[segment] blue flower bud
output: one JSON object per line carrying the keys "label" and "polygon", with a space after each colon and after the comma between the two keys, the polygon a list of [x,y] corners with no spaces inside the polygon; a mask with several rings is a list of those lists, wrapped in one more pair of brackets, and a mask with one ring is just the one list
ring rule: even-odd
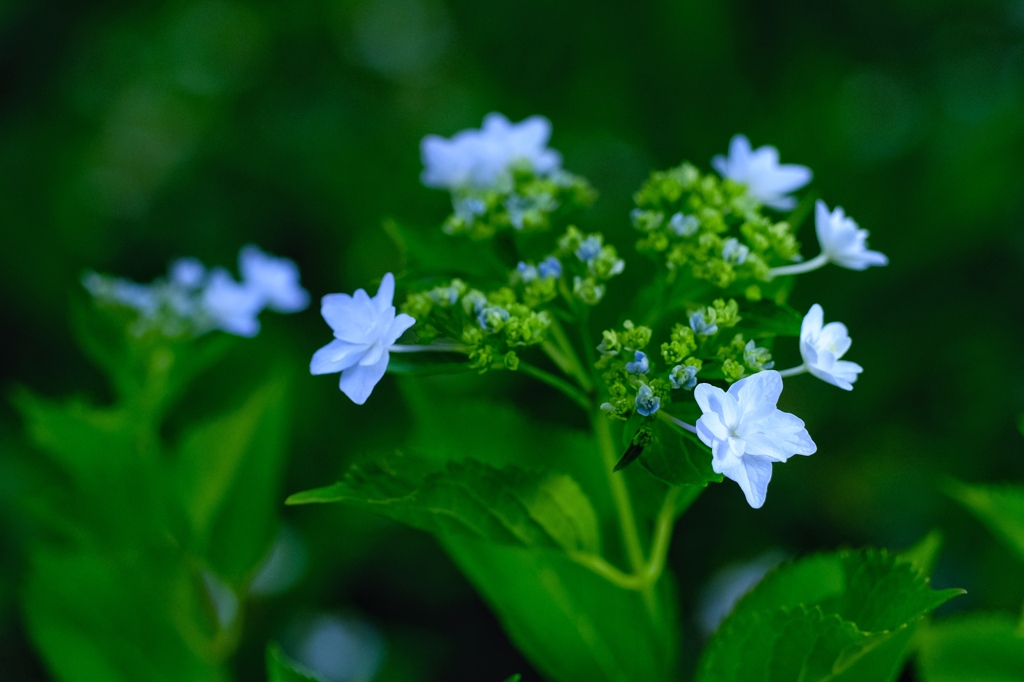
{"label": "blue flower bud", "polygon": [[538,268],[521,261],[517,266],[517,271],[524,283],[528,283],[537,279],[538,277]]}
{"label": "blue flower bud", "polygon": [[668,225],[669,229],[678,236],[692,236],[699,230],[699,220],[693,216],[687,216],[680,212],[676,212],[670,219]]}
{"label": "blue flower bud", "polygon": [[670,374],[669,379],[673,389],[677,389],[682,388],[688,390],[693,390],[697,382],[697,367],[690,365],[677,365],[672,370]]}
{"label": "blue flower bud", "polygon": [[591,235],[583,241],[575,252],[575,255],[582,261],[588,263],[596,258],[601,254],[602,248],[602,242],[601,238],[595,235]]}
{"label": "blue flower bud", "polygon": [[626,363],[626,371],[632,374],[646,374],[649,370],[649,361],[645,353],[639,350],[634,352],[635,361]]}
{"label": "blue flower bud", "polygon": [[703,312],[697,311],[691,315],[689,322],[691,328],[697,335],[704,336],[709,336],[717,333],[718,329],[717,324],[712,323],[708,324],[705,320]]}
{"label": "blue flower bud", "polygon": [[562,274],[562,266],[559,260],[553,256],[549,256],[537,266],[537,271],[542,278],[558,279]]}
{"label": "blue flower bud", "polygon": [[509,319],[510,315],[508,311],[503,308],[496,306],[490,306],[482,309],[477,316],[477,320],[479,324],[485,331],[492,332],[498,331],[504,323]]}
{"label": "blue flower bud", "polygon": [[722,257],[725,261],[735,265],[743,264],[749,254],[750,249],[746,245],[740,244],[736,238],[730,238],[724,243],[722,251]]}

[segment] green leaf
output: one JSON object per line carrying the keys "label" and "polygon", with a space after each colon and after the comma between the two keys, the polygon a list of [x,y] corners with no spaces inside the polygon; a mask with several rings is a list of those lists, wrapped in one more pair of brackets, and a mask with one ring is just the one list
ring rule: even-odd
{"label": "green leaf", "polygon": [[[933,591],[916,567],[884,551],[865,550],[816,555],[784,564],[770,573],[740,601],[710,641],[702,657],[698,681],[761,680],[847,680],[864,679],[853,674],[853,670],[872,670],[877,679],[892,679],[900,670],[909,638],[906,631],[924,615],[963,591],[953,590]],[[903,643],[890,642],[898,636]]]}
{"label": "green leaf", "polygon": [[178,449],[176,476],[181,498],[200,555],[206,557],[219,575],[230,582],[242,581],[265,555],[274,537],[278,514],[280,479],[285,456],[287,391],[284,379],[276,376],[252,395],[246,403],[233,412],[195,427],[185,434]]}
{"label": "green leaf", "polygon": [[642,681],[659,682],[675,679],[673,673],[680,635],[675,626],[675,598],[669,581],[661,580],[654,598],[655,617],[648,611],[641,593],[617,587],[560,555],[471,541],[447,535],[442,539],[447,550],[494,610],[512,640],[548,679],[564,682]]}
{"label": "green leaf", "polygon": [[437,227],[414,227],[402,225],[392,219],[383,222],[383,228],[398,250],[402,265],[402,277],[437,276],[441,274],[452,276],[460,276],[475,280],[500,281],[507,278],[507,267],[497,256],[494,249],[494,240],[476,241],[467,238],[446,235]]}
{"label": "green leaf", "polygon": [[642,466],[655,477],[670,485],[706,487],[709,482],[722,482],[723,476],[714,472],[711,467],[711,454],[702,446],[698,445],[681,435],[664,428],[659,436],[659,441],[646,447],[640,458]]}
{"label": "green leaf", "polygon": [[343,502],[439,535],[447,534],[517,546],[592,552],[597,553],[600,545],[597,518],[590,501],[572,478],[564,474],[530,471],[514,467],[499,469],[477,461],[449,462],[443,471],[429,471],[429,463],[400,456],[366,466],[354,465],[343,480],[335,485],[294,495],[287,500],[289,504]]}
{"label": "green leaf", "polygon": [[773,336],[799,337],[804,315],[784,303],[777,303],[770,301],[763,301],[741,311],[742,318],[736,330],[748,332],[748,337],[752,335],[758,337]]}
{"label": "green leaf", "polygon": [[520,682],[521,680],[521,674],[513,674],[504,681],[507,682]]}
{"label": "green leaf", "polygon": [[919,637],[918,673],[922,682],[1018,682],[1024,673],[1024,632],[1011,616],[1000,614],[979,614],[951,618],[940,623],[928,626]]}
{"label": "green leaf", "polygon": [[1024,561],[1024,487],[1005,485],[970,485],[954,483],[947,487],[947,492],[971,512],[1011,549],[1020,560]]}
{"label": "green leaf", "polygon": [[266,650],[268,682],[318,682],[318,678],[311,672],[306,670],[286,657],[278,644],[271,644]]}
{"label": "green leaf", "polygon": [[170,547],[112,555],[89,551],[72,551],[36,547],[31,554],[31,568],[22,596],[28,631],[55,679],[65,682],[132,682],[136,680],[218,682],[228,677],[212,656],[210,622],[202,618],[202,600],[195,583],[180,571],[181,561]]}

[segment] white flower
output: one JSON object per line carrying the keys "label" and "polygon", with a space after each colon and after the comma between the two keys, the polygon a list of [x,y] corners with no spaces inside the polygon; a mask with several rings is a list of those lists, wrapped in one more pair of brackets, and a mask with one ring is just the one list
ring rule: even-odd
{"label": "white flower", "polygon": [[883,266],[888,264],[888,258],[880,252],[867,250],[866,240],[869,234],[867,230],[859,229],[857,223],[845,215],[844,210],[838,206],[830,213],[824,201],[818,200],[816,204],[816,231],[822,252],[828,261],[852,270],[863,270],[870,266]]}
{"label": "white flower", "polygon": [[546,148],[551,132],[551,124],[546,118],[539,116],[530,117],[515,125],[500,113],[490,113],[484,119],[482,128],[461,131],[449,139],[434,135],[427,135],[421,143],[421,154],[424,166],[422,181],[426,186],[454,190],[468,188],[490,188],[506,177],[509,167],[515,163],[528,163],[539,176],[552,173],[560,169],[561,157],[559,152]]}
{"label": "white flower", "polygon": [[712,469],[739,484],[752,508],[760,508],[764,502],[773,462],[784,462],[794,454],[811,455],[817,450],[801,419],[777,409],[776,404],[782,389],[782,379],[777,371],[766,370],[737,381],[725,391],[706,383],[699,384],[694,391],[694,396],[703,413],[696,423],[697,436],[712,449]]}
{"label": "white flower", "polygon": [[260,330],[259,313],[263,310],[264,300],[260,293],[251,287],[236,282],[228,272],[221,268],[216,268],[211,273],[205,288],[202,293],[202,308],[210,319],[211,326],[232,334],[245,337],[255,337]]}
{"label": "white flower", "polygon": [[309,293],[299,285],[299,270],[295,263],[289,259],[269,255],[253,245],[246,245],[239,253],[239,267],[245,285],[251,288],[259,294],[264,305],[277,312],[284,313],[294,313],[305,309],[309,303]]}
{"label": "white flower", "polygon": [[752,151],[749,140],[743,135],[735,135],[730,142],[728,158],[717,154],[712,160],[712,165],[720,175],[746,186],[748,194],[760,203],[779,210],[790,210],[796,206],[796,199],[787,195],[809,183],[812,178],[812,171],[803,165],[787,164],[780,165],[777,148],[770,146],[764,146]]}
{"label": "white flower", "polygon": [[415,323],[415,319],[405,313],[397,314],[392,303],[395,285],[393,274],[386,273],[376,295],[372,298],[361,288],[353,294],[328,294],[322,298],[321,314],[334,332],[335,339],[315,353],[311,361],[310,370],[313,375],[341,372],[340,389],[356,404],[362,405],[384,374],[389,361],[389,350],[403,333]]}
{"label": "white flower", "polygon": [[851,390],[863,368],[858,364],[840,359],[850,347],[851,341],[846,326],[838,321],[823,325],[823,308],[818,304],[814,304],[802,320],[800,339],[800,351],[806,367],[811,374],[831,384],[846,390]]}

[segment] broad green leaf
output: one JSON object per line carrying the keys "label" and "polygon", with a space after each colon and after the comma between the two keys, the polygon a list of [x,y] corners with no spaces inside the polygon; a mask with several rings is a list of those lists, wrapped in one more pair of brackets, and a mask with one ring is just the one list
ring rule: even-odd
{"label": "broad green leaf", "polygon": [[704,446],[695,444],[687,438],[663,428],[660,434],[659,441],[646,447],[640,457],[641,465],[655,477],[670,485],[704,487],[709,483],[722,481],[724,476],[714,473],[711,467],[711,453]]}
{"label": "broad green leaf", "polygon": [[736,329],[746,332],[748,336],[762,337],[767,336],[786,336],[790,337],[799,336],[803,315],[786,304],[763,301],[741,311],[741,320]]}
{"label": "broad green leaf", "polygon": [[1024,487],[1007,485],[970,485],[955,483],[948,487],[949,494],[971,512],[1011,549],[1024,562]]}
{"label": "broad green leaf", "polygon": [[[931,591],[927,580],[915,566],[883,551],[865,550],[816,555],[784,564],[770,573],[740,601],[710,641],[701,659],[699,681],[760,680],[860,680],[853,672],[870,670],[888,680],[899,672],[909,639],[906,630],[929,612],[963,591],[959,590]],[[902,645],[889,642],[897,636],[902,639]]]}
{"label": "broad green leaf", "polygon": [[921,682],[1019,682],[1024,676],[1024,630],[1012,617],[1002,614],[983,614],[979,613],[951,618],[925,628],[918,638],[919,652],[916,666]]}
{"label": "broad green leaf", "polygon": [[160,551],[108,554],[36,547],[31,556],[31,570],[22,596],[27,626],[32,638],[55,679],[65,682],[133,682],[137,680],[219,682],[228,678],[218,663],[209,620],[202,618],[202,596],[196,592],[196,583],[180,572],[181,560],[170,547]]}
{"label": "broad green leaf", "polygon": [[669,582],[662,579],[652,597],[652,614],[640,592],[621,589],[556,553],[543,553],[445,536],[443,541],[448,551],[493,609],[513,641],[548,679],[563,682],[626,682],[631,681],[660,682],[673,679],[680,634],[676,628],[675,598]]}
{"label": "broad green leaf", "polygon": [[294,495],[287,500],[289,504],[343,502],[439,535],[448,534],[516,546],[577,551],[598,552],[600,547],[597,517],[589,500],[573,479],[564,474],[529,471],[514,467],[499,469],[477,461],[449,462],[443,471],[429,471],[429,463],[400,456],[367,466],[354,465],[343,480],[335,485]]}
{"label": "broad green leaf", "polygon": [[133,546],[142,540],[161,535],[165,514],[163,491],[164,487],[157,452],[144,431],[138,431],[129,414],[118,410],[93,408],[79,401],[60,403],[43,399],[24,390],[15,395],[14,404],[22,415],[29,440],[58,470],[44,469],[53,479],[53,485],[24,499],[30,513],[57,532],[116,546]]}
{"label": "broad green leaf", "polygon": [[287,393],[285,381],[277,376],[256,392],[238,410],[195,427],[182,438],[176,464],[177,480],[182,502],[191,525],[199,554],[206,557],[219,575],[232,583],[244,579],[266,554],[275,534],[281,474],[285,456]]}
{"label": "broad green leaf", "polygon": [[318,678],[311,672],[306,670],[286,657],[278,644],[271,644],[266,650],[268,682],[318,682]]}
{"label": "broad green leaf", "polygon": [[440,272],[452,276],[460,276],[472,280],[474,285],[481,285],[475,280],[501,281],[507,278],[507,266],[495,255],[494,240],[480,241],[446,235],[437,226],[415,227],[402,225],[393,220],[386,220],[383,225],[384,230],[394,243],[401,259],[403,277],[437,276]]}

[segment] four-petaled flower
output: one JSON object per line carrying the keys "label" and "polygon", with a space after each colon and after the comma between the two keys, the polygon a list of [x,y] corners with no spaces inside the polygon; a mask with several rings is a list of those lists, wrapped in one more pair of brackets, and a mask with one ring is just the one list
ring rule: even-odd
{"label": "four-petaled flower", "polygon": [[693,390],[697,382],[697,368],[692,365],[676,365],[672,370],[670,374],[669,379],[673,389],[683,388],[687,390]]}
{"label": "four-petaled flower", "polygon": [[837,206],[831,213],[823,200],[816,201],[815,227],[822,254],[828,261],[852,270],[863,270],[871,266],[883,266],[888,264],[888,258],[880,252],[868,250],[866,241],[869,234],[867,230],[858,228],[857,223],[847,216],[842,208]]}
{"label": "four-petaled flower", "polygon": [[792,164],[779,164],[778,150],[772,146],[764,146],[752,151],[749,140],[743,135],[736,135],[731,139],[728,157],[717,155],[712,160],[712,165],[721,176],[746,186],[747,193],[761,204],[780,210],[792,210],[796,205],[796,199],[788,195],[809,183],[812,178],[812,171],[805,166]]}
{"label": "four-petaled flower", "polygon": [[660,407],[660,398],[654,394],[652,389],[647,384],[643,384],[639,387],[635,401],[636,410],[639,414],[646,417],[656,413]]}
{"label": "four-petaled flower", "polygon": [[454,190],[469,188],[493,188],[501,179],[507,179],[510,167],[517,163],[527,163],[538,176],[556,172],[562,163],[559,152],[546,148],[551,132],[551,123],[543,116],[534,116],[514,125],[503,114],[491,113],[484,118],[482,129],[463,130],[449,139],[434,135],[427,135],[421,142],[421,153],[424,166],[422,181],[426,186]]}
{"label": "four-petaled flower", "polygon": [[763,505],[773,462],[784,462],[794,454],[811,455],[817,450],[801,419],[777,409],[776,404],[782,389],[782,379],[778,372],[767,369],[731,384],[727,392],[706,383],[699,384],[694,391],[695,399],[703,413],[696,425],[697,436],[712,449],[712,468],[717,473],[722,474],[738,483],[751,507],[758,508]]}
{"label": "four-petaled flower", "polygon": [[703,312],[697,311],[690,316],[689,323],[692,330],[699,336],[709,336],[718,332],[718,328],[715,322],[708,323],[705,318]]}
{"label": "four-petaled flower", "polygon": [[389,350],[401,335],[415,323],[415,319],[404,313],[397,314],[393,302],[395,285],[393,274],[386,273],[376,295],[371,298],[364,289],[359,289],[353,294],[328,294],[322,298],[321,313],[334,332],[335,339],[315,353],[311,361],[310,370],[313,375],[341,372],[340,388],[354,403],[362,405],[384,374],[389,361]]}
{"label": "four-petaled flower", "polygon": [[802,320],[800,339],[800,351],[806,368],[810,373],[826,382],[846,390],[852,390],[854,383],[863,369],[859,364],[840,359],[852,345],[846,326],[839,322],[823,323],[823,308],[818,304],[814,304]]}

